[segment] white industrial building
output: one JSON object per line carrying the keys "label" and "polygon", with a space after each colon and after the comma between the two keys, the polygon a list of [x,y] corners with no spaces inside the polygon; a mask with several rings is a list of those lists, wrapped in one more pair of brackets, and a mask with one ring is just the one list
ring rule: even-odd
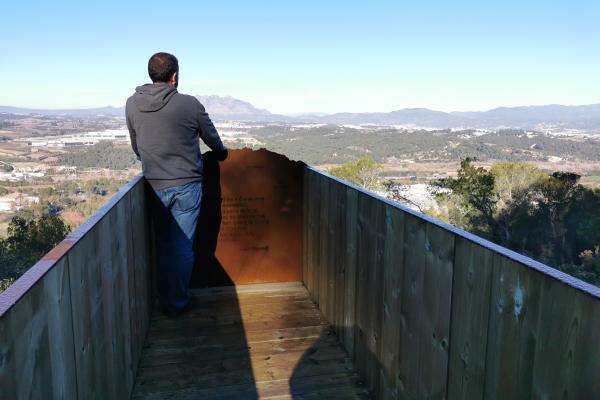
{"label": "white industrial building", "polygon": [[22,141],[26,141],[30,147],[49,147],[60,148],[73,147],[88,146],[96,144],[102,141],[121,142],[130,142],[129,131],[125,129],[114,129],[104,131],[90,132],[74,135],[51,136],[37,137],[31,137],[22,139]]}

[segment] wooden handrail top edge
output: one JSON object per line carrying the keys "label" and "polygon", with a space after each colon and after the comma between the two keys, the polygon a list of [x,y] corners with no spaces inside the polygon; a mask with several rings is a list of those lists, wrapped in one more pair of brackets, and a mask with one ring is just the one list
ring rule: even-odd
{"label": "wooden handrail top edge", "polygon": [[4,292],[0,293],[0,319],[23,297],[33,287],[59,262],[67,255],[69,251],[105,217],[111,209],[123,199],[127,193],[143,179],[143,175],[140,173],[124,185],[101,207],[89,218],[80,225],[56,246],[30,268],[20,277],[7,288]]}
{"label": "wooden handrail top edge", "polygon": [[597,299],[600,299],[600,288],[563,272],[550,266],[485,239],[473,234],[424,214],[420,213],[375,193],[331,175],[312,166],[306,166],[307,169],[311,171],[333,180],[341,184],[354,189],[359,192],[383,202],[388,205],[408,214],[414,217],[425,221],[454,234],[459,237],[476,244],[500,255],[541,273],[587,294]]}

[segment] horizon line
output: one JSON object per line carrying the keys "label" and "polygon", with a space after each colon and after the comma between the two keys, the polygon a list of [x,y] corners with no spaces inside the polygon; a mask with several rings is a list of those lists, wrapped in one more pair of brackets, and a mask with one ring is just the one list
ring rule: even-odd
{"label": "horizon line", "polygon": [[[306,116],[329,116],[337,114],[384,114],[407,110],[425,110],[447,114],[460,113],[483,113],[500,109],[506,109],[527,108],[556,106],[567,107],[582,107],[600,105],[600,99],[598,102],[581,104],[546,103],[542,104],[534,104],[511,106],[499,106],[486,109],[457,111],[459,110],[447,111],[442,111],[438,109],[425,107],[406,107],[394,109],[390,111],[347,111],[327,112],[315,111],[305,112],[301,111],[285,113],[274,113],[265,108],[255,106],[252,102],[229,95],[222,96],[210,94],[208,95],[193,95],[196,97],[207,97],[230,98],[247,103],[258,110],[266,111],[273,115],[280,115],[289,117]],[[118,106],[110,105],[95,106],[78,108],[69,107],[51,108],[24,106],[4,105],[0,104],[0,108],[12,108],[36,111],[50,111],[54,112],[67,111],[83,111],[101,109],[105,108],[118,109],[124,108],[125,105]]]}

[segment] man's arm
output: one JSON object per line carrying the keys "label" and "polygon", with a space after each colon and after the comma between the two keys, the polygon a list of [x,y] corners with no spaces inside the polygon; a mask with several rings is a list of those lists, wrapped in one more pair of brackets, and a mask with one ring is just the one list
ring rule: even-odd
{"label": "man's arm", "polygon": [[140,155],[137,146],[136,133],[132,123],[130,119],[129,113],[127,111],[127,104],[126,106],[126,122],[127,126],[130,136],[131,145],[133,150],[139,159],[140,159]]}
{"label": "man's arm", "polygon": [[201,103],[198,102],[199,106],[198,116],[199,134],[200,137],[207,146],[217,154],[219,162],[227,159],[227,150],[223,144],[219,135],[214,125],[204,107]]}

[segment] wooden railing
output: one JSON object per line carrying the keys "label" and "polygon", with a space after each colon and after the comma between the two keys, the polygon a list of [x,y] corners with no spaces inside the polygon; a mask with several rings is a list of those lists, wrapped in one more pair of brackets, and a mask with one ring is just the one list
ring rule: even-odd
{"label": "wooden railing", "polygon": [[304,178],[304,282],[323,313],[330,321],[375,398],[386,399],[600,399],[600,289],[542,264],[336,179],[311,168],[306,168]]}
{"label": "wooden railing", "polygon": [[[307,167],[302,181],[286,184],[303,186],[303,223],[294,229],[303,229],[303,281],[336,332],[374,396],[381,399],[562,398],[587,399],[600,398],[600,289],[556,270]],[[0,399],[48,398],[115,399],[130,397],[153,302],[153,237],[147,214],[146,184],[140,176],[128,184],[99,211],[4,292],[0,296]],[[289,201],[277,200],[273,221],[290,220]],[[227,178],[224,184],[234,196],[237,185]],[[280,188],[282,183],[274,181],[272,188]]]}
{"label": "wooden railing", "polygon": [[153,287],[151,269],[152,263],[144,179],[140,176],[129,183],[94,215],[0,295],[0,399],[43,399],[47,398],[68,399],[128,399],[133,387],[139,358],[149,323]]}

